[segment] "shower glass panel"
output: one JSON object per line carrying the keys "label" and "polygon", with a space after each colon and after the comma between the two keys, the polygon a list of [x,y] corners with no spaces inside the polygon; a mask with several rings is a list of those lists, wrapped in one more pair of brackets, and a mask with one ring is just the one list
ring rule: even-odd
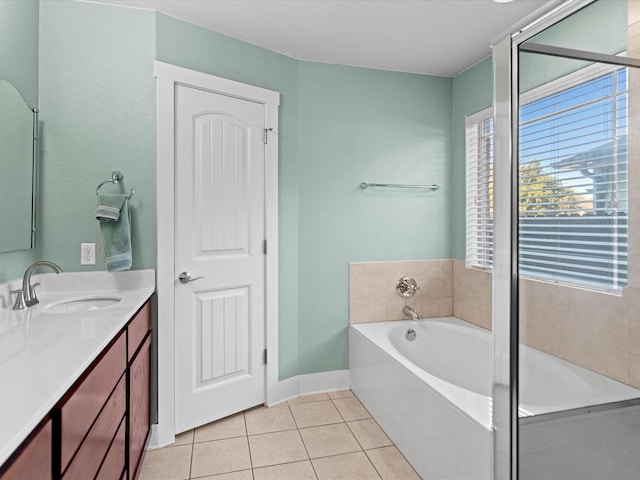
{"label": "shower glass panel", "polygon": [[592,480],[638,478],[640,467],[640,249],[640,169],[637,127],[640,123],[640,70],[633,59],[640,56],[640,15],[640,2],[621,0],[597,0],[519,45],[517,114],[518,222],[518,328],[519,332],[518,451],[519,478],[525,480]]}

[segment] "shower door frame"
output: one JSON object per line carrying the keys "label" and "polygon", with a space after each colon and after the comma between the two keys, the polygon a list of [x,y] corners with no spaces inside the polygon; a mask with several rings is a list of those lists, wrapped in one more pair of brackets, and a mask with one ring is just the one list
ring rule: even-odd
{"label": "shower door frame", "polygon": [[550,2],[548,11],[522,27],[514,27],[510,32],[494,43],[492,52],[494,87],[494,219],[493,242],[494,254],[493,273],[492,324],[494,340],[493,417],[494,439],[494,480],[518,480],[518,440],[519,332],[518,210],[519,196],[518,184],[519,82],[519,46],[534,36],[597,0],[569,0],[562,2]]}

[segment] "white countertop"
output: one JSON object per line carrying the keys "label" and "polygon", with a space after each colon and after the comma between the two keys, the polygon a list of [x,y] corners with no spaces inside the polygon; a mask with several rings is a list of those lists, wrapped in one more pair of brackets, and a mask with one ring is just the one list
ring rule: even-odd
{"label": "white countertop", "polygon": [[[155,273],[152,269],[126,272],[92,272],[32,275],[32,284],[39,281],[42,285],[38,289],[39,304],[24,311],[11,310],[15,296],[9,297],[9,289],[20,289],[21,279],[0,285],[0,466],[4,463],[14,451],[151,295],[155,289]],[[88,295],[118,297],[120,301],[107,307],[91,311],[68,313],[48,313],[47,306],[60,300]]]}

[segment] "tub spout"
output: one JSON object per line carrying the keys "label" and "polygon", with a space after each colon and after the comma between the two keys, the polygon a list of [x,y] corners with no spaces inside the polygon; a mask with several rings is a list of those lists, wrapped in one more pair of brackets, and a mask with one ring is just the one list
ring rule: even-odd
{"label": "tub spout", "polygon": [[418,315],[414,308],[413,308],[410,306],[405,306],[403,309],[403,313],[406,315],[410,316],[412,320],[418,320]]}

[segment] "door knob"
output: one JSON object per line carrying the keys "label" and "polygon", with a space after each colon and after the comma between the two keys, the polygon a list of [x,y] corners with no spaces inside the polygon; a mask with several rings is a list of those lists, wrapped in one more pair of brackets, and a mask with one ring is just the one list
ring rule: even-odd
{"label": "door knob", "polygon": [[197,276],[199,277],[192,278],[191,274],[187,271],[183,271],[185,272],[180,273],[178,277],[178,279],[181,283],[185,284],[205,277],[202,276]]}

